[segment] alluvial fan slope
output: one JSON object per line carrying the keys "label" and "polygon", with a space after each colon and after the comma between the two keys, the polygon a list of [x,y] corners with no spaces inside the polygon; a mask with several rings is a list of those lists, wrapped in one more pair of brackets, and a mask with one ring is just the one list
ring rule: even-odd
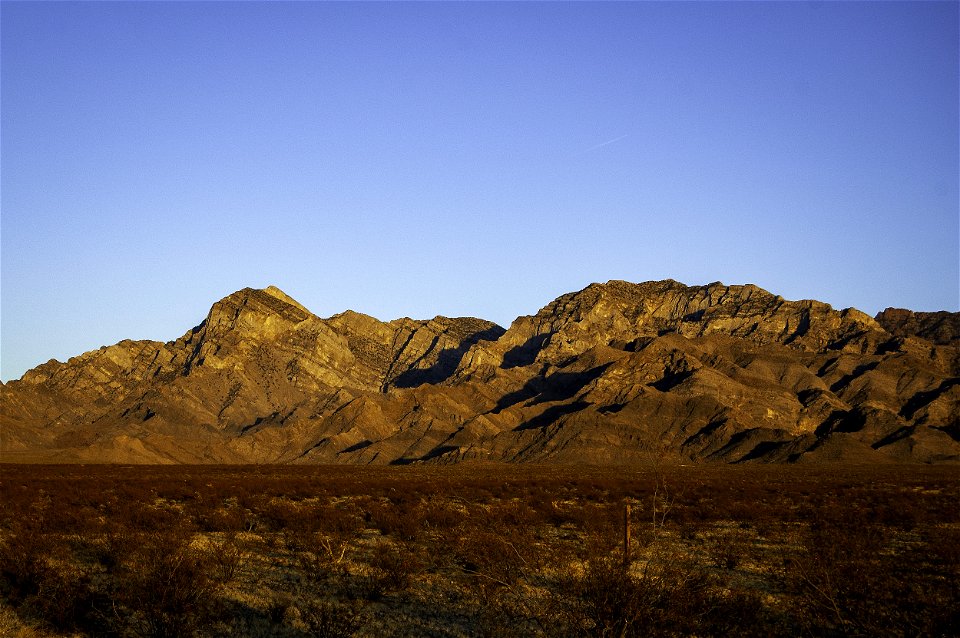
{"label": "alluvial fan slope", "polygon": [[125,341],[62,362],[50,361],[3,386],[0,401],[0,460],[162,463],[389,463],[485,461],[569,463],[700,462],[960,462],[960,352],[956,342],[958,313],[913,313],[887,310],[874,319],[854,309],[838,311],[818,301],[788,301],[752,285],[689,287],[670,280],[635,284],[615,280],[562,296],[532,316],[518,317],[508,329],[475,318],[400,319],[388,322],[350,311],[322,320],[277,288],[241,290],[215,303],[204,321],[173,342]]}

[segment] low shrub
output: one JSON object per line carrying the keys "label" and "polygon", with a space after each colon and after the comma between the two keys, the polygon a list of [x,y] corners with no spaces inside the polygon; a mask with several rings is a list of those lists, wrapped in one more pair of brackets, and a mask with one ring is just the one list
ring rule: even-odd
{"label": "low shrub", "polygon": [[120,560],[115,578],[112,583],[115,599],[122,610],[122,623],[141,635],[158,636],[187,636],[214,617],[217,592],[234,570],[228,565],[233,559],[221,560],[224,552],[215,553],[191,546],[191,534],[183,529],[173,528],[141,535],[138,547],[131,553]]}

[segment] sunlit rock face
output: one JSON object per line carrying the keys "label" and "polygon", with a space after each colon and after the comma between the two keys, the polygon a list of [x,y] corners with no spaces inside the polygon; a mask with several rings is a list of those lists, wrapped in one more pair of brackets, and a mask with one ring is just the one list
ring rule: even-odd
{"label": "sunlit rock face", "polygon": [[478,318],[397,319],[386,323],[351,310],[323,320],[275,287],[241,290],[215,303],[204,320],[174,342],[124,341],[62,362],[50,361],[3,386],[0,401],[1,461],[64,461],[158,463],[447,463],[469,461],[558,463],[737,462],[960,462],[960,314],[886,310],[874,319],[854,309],[836,310],[818,301],[789,301],[752,285],[690,287],[671,280],[636,284],[614,280],[561,296],[534,315],[517,318],[507,330]]}

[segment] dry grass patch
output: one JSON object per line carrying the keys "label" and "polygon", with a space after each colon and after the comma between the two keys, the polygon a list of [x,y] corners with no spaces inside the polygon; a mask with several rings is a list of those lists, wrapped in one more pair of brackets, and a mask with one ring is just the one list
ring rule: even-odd
{"label": "dry grass patch", "polygon": [[[955,468],[910,467],[882,468],[713,467],[660,469],[453,466],[444,468],[0,466],[0,631],[6,635],[231,636],[428,636],[869,635],[947,635],[958,625],[960,556],[960,472]],[[624,561],[624,505],[631,503],[629,561]]]}

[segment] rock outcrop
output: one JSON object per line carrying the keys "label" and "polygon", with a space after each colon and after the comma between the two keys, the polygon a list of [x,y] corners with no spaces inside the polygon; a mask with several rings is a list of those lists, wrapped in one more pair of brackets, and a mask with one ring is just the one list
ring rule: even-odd
{"label": "rock outcrop", "polygon": [[126,341],[61,362],[51,361],[4,385],[0,399],[0,461],[191,463],[391,463],[483,461],[577,463],[708,462],[960,462],[960,350],[957,346],[957,314],[887,310],[874,319],[854,309],[838,311],[819,301],[787,301],[755,286],[688,286],[672,281],[635,284],[615,280],[562,296],[532,316],[518,317],[508,330],[475,318],[400,319],[388,322],[350,311],[322,320],[277,288],[241,290],[215,303],[202,323],[173,342]]}
{"label": "rock outcrop", "polygon": [[960,313],[942,312],[913,312],[908,310],[895,308],[888,308],[876,316],[877,322],[886,330],[892,334],[902,337],[912,336],[928,340],[939,345],[949,345],[960,348]]}

